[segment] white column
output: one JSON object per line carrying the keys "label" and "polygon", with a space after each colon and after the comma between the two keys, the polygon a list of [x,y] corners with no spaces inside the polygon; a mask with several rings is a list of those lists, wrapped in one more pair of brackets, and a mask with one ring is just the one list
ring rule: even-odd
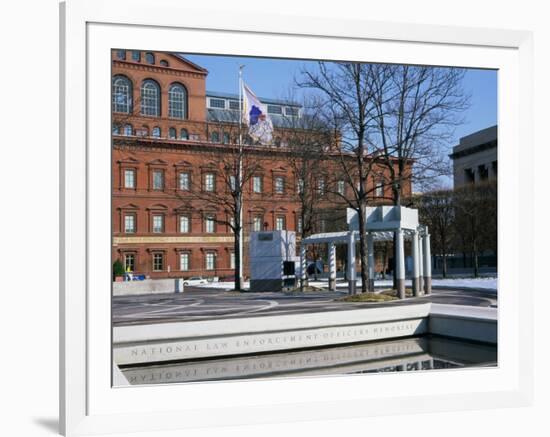
{"label": "white column", "polygon": [[418,254],[419,266],[418,264],[419,270],[419,281],[418,279],[419,286],[419,290],[423,290],[423,242],[424,236],[423,238],[423,233],[420,232],[419,235]]}
{"label": "white column", "polygon": [[396,280],[397,292],[398,298],[403,299],[405,298],[405,266],[404,245],[403,230],[399,229],[396,233],[396,258],[395,262],[396,274]]}
{"label": "white column", "polygon": [[349,290],[349,294],[355,294],[356,284],[355,258],[355,240],[354,231],[349,231],[348,236],[348,247],[347,260],[348,276]]}
{"label": "white column", "polygon": [[423,262],[424,288],[425,294],[431,294],[431,255],[430,240],[430,236],[428,232],[428,228],[426,227],[425,235],[423,241],[423,256],[424,254]]}
{"label": "white column", "polygon": [[374,240],[372,232],[367,232],[367,239],[368,261],[368,277],[369,282],[367,290],[371,292],[374,292],[375,261],[374,258]]}
{"label": "white column", "polygon": [[412,267],[412,285],[413,295],[417,298],[420,294],[419,275],[419,266],[420,262],[419,253],[419,238],[418,231],[415,230],[412,235],[412,244],[411,246],[413,266]]}
{"label": "white column", "polygon": [[334,242],[330,242],[328,245],[329,265],[329,290],[334,291],[336,290],[336,246]]}
{"label": "white column", "polygon": [[300,273],[301,287],[303,287],[307,285],[307,261],[306,257],[307,249],[306,245],[302,240],[300,250]]}

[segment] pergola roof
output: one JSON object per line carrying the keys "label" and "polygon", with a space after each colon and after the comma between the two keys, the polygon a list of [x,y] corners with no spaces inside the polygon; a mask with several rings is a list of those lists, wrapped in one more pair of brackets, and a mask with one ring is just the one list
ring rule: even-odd
{"label": "pergola roof", "polygon": [[[321,244],[326,243],[347,244],[350,231],[341,231],[339,232],[333,232],[313,234],[301,240],[303,244]],[[393,241],[393,231],[371,231],[373,235],[374,241]],[[403,229],[404,237],[409,238],[413,235],[413,230]],[[357,238],[359,234],[358,231],[352,231]]]}

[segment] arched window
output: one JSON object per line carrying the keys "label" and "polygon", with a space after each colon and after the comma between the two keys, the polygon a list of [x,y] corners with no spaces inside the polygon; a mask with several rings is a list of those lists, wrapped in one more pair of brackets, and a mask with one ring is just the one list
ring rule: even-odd
{"label": "arched window", "polygon": [[176,129],[172,127],[171,127],[169,129],[169,138],[172,139],[176,139],[176,134],[177,136]]}
{"label": "arched window", "polygon": [[123,76],[115,76],[113,79],[113,89],[112,93],[113,103],[113,111],[121,113],[130,113],[132,109],[132,83],[127,77]]}
{"label": "arched window", "polygon": [[180,134],[180,139],[185,140],[189,139],[189,135],[187,130],[185,129],[181,129]]}
{"label": "arched window", "polygon": [[133,135],[133,129],[131,124],[127,124],[125,125],[124,126],[124,135],[129,136]]}
{"label": "arched window", "polygon": [[145,55],[146,62],[150,64],[154,64],[155,62],[155,57],[153,53],[149,52]]}
{"label": "arched window", "polygon": [[160,65],[164,67],[168,67],[169,65],[168,61],[164,60],[161,60],[160,63]]}
{"label": "arched window", "polygon": [[223,135],[223,144],[227,144],[230,143],[230,134],[228,132],[224,132]]}
{"label": "arched window", "polygon": [[176,83],[170,86],[169,91],[169,117],[183,119],[187,117],[187,92],[184,86],[180,84]]}
{"label": "arched window", "polygon": [[120,135],[120,126],[118,125],[113,125],[112,132],[115,135]]}
{"label": "arched window", "polygon": [[151,116],[160,116],[160,88],[157,82],[150,79],[147,79],[142,82],[141,89],[141,114]]}
{"label": "arched window", "polygon": [[126,60],[126,50],[117,50],[117,58],[120,60]]}
{"label": "arched window", "polygon": [[160,127],[156,126],[157,127],[153,127],[152,132],[152,136],[156,138],[160,138],[161,136],[161,131]]}
{"label": "arched window", "polygon": [[140,62],[141,60],[141,52],[139,51],[132,51],[132,60],[136,62]]}
{"label": "arched window", "polygon": [[211,133],[211,142],[218,143],[219,143],[220,139],[219,132],[215,131]]}

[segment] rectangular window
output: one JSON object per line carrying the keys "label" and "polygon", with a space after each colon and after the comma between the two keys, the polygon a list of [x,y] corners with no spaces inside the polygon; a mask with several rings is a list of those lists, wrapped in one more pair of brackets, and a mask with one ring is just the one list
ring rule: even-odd
{"label": "rectangular window", "polygon": [[205,219],[205,232],[208,233],[214,233],[215,231],[215,220],[214,216],[207,216]]}
{"label": "rectangular window", "polygon": [[188,271],[189,269],[189,264],[190,258],[189,253],[180,253],[180,270],[183,271]]}
{"label": "rectangular window", "polygon": [[163,271],[164,269],[164,254],[162,253],[154,253],[153,256],[153,271]]}
{"label": "rectangular window", "polygon": [[277,105],[267,105],[267,110],[269,114],[276,114],[281,115],[282,113],[282,107]]}
{"label": "rectangular window", "polygon": [[214,270],[216,266],[215,265],[215,258],[216,260],[215,253],[213,252],[207,252],[206,255],[206,270]]}
{"label": "rectangular window", "polygon": [[225,109],[225,101],[224,99],[210,98],[210,107],[212,108],[216,108]]}
{"label": "rectangular window", "polygon": [[189,191],[190,189],[190,174],[187,172],[183,172],[179,173],[179,188],[180,190]]}
{"label": "rectangular window", "polygon": [[281,216],[277,216],[279,217],[276,217],[276,230],[281,231],[281,230],[285,230],[285,217]]}
{"label": "rectangular window", "polygon": [[278,194],[283,194],[284,192],[284,187],[285,183],[284,177],[279,176],[275,178],[275,192]]}
{"label": "rectangular window", "polygon": [[298,194],[303,194],[304,190],[304,181],[301,177],[297,182],[297,190]]}
{"label": "rectangular window", "polygon": [[153,173],[153,189],[156,190],[163,190],[164,188],[164,172],[161,170],[154,170]]}
{"label": "rectangular window", "polygon": [[136,232],[136,228],[135,224],[136,220],[134,214],[128,214],[124,216],[124,232],[127,233],[134,233]]}
{"label": "rectangular window", "polygon": [[135,187],[135,170],[133,169],[125,169],[124,174],[124,187],[127,188],[134,189]]}
{"label": "rectangular window", "polygon": [[296,230],[298,233],[302,233],[303,226],[302,222],[302,218],[300,217],[298,217],[297,222],[297,228]]}
{"label": "rectangular window", "polygon": [[319,224],[319,232],[326,232],[326,220],[324,219],[320,219]]}
{"label": "rectangular window", "polygon": [[230,267],[231,269],[235,269],[235,254],[236,253],[232,252],[230,254]]}
{"label": "rectangular window", "polygon": [[129,271],[133,272],[135,271],[135,255],[133,254],[125,254],[124,257],[124,265],[125,271],[131,270]]}
{"label": "rectangular window", "polygon": [[262,223],[263,219],[262,216],[254,216],[253,219],[253,231],[258,232],[260,232],[262,229]]}
{"label": "rectangular window", "polygon": [[235,191],[236,189],[236,176],[232,175],[230,175],[230,187],[231,191]]}
{"label": "rectangular window", "polygon": [[254,176],[253,179],[253,192],[256,193],[261,193],[262,191],[262,178],[259,176]]}
{"label": "rectangular window", "polygon": [[317,182],[317,190],[319,195],[322,196],[325,194],[325,182],[324,178],[320,178]]}
{"label": "rectangular window", "polygon": [[345,183],[343,180],[339,180],[337,183],[337,192],[341,195],[343,196],[345,193]]}
{"label": "rectangular window", "polygon": [[213,173],[206,173],[204,177],[204,190],[209,192],[213,192],[215,189],[215,178]]}
{"label": "rectangular window", "polygon": [[234,110],[240,110],[239,101],[234,100],[230,100],[229,103],[229,109]]}
{"label": "rectangular window", "polygon": [[180,216],[179,223],[179,229],[180,233],[189,233],[190,231],[190,220],[188,216]]}
{"label": "rectangular window", "polygon": [[377,182],[375,190],[375,196],[378,197],[383,197],[384,193],[384,186],[383,182],[379,181],[380,182]]}
{"label": "rectangular window", "polygon": [[164,216],[162,215],[154,215],[153,218],[153,233],[163,233],[164,229]]}
{"label": "rectangular window", "polygon": [[299,108],[295,107],[285,107],[285,112],[286,116],[298,116],[299,114]]}

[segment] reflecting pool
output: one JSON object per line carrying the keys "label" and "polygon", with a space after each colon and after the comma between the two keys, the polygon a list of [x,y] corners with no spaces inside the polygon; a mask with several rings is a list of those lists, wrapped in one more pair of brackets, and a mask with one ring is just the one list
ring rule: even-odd
{"label": "reflecting pool", "polygon": [[497,365],[497,345],[475,343],[429,335],[426,336],[315,349],[256,355],[187,361],[154,365],[125,367],[120,369],[130,385],[181,383],[188,382],[230,380],[239,379],[329,375],[386,372],[417,371],[471,367],[488,367]]}

